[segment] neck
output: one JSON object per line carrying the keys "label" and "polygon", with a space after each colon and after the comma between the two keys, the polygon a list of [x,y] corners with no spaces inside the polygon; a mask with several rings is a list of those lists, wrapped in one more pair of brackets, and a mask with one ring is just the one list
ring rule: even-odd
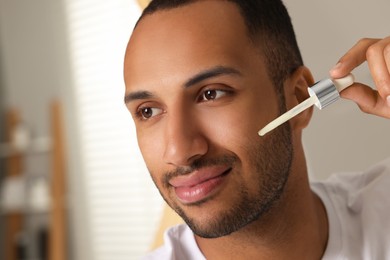
{"label": "neck", "polygon": [[328,226],[325,208],[318,196],[311,191],[308,180],[305,160],[303,150],[295,153],[296,157],[293,164],[288,182],[281,198],[269,211],[258,220],[231,234],[223,237],[212,239],[208,239],[195,236],[197,242],[200,249],[207,259],[229,259],[233,257],[235,259],[320,259],[324,252],[326,247],[328,236]]}

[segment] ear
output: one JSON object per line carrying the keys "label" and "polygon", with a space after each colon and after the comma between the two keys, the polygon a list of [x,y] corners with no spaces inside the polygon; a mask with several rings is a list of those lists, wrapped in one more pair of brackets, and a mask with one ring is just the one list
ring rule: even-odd
{"label": "ear", "polygon": [[[307,89],[314,84],[314,80],[310,71],[307,67],[301,66],[293,72],[289,78],[284,82],[284,91],[286,102],[287,111],[289,110],[297,105],[309,97],[308,91]],[[290,120],[290,124],[293,130],[301,131],[309,124],[313,111],[313,106],[312,108],[307,109],[301,113]]]}

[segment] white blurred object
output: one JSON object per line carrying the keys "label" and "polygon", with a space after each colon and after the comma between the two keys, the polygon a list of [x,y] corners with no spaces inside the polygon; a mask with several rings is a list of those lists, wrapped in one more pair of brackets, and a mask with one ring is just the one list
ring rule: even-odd
{"label": "white blurred object", "polygon": [[31,183],[30,187],[28,189],[28,195],[27,200],[28,208],[31,213],[45,213],[49,210],[50,202],[49,186],[47,180],[44,178],[38,178],[34,180]]}
{"label": "white blurred object", "polygon": [[24,124],[20,124],[12,131],[10,143],[4,143],[0,144],[0,157],[8,157],[18,153],[44,153],[50,150],[52,145],[51,138],[47,137],[40,137],[32,138],[31,133],[27,127]]}
{"label": "white blurred object", "polygon": [[25,212],[26,208],[26,182],[24,176],[16,176],[12,177],[5,178],[2,185],[1,190],[1,195],[0,199],[1,203],[1,209],[3,213]]}
{"label": "white blurred object", "polygon": [[1,211],[3,214],[12,213],[25,213],[34,214],[47,213],[49,209],[50,205],[50,197],[49,186],[47,180],[43,177],[31,179],[27,180],[24,176],[15,176],[11,177],[7,177],[4,181],[1,187],[0,200]]}
{"label": "white blurred object", "polygon": [[11,134],[11,141],[10,145],[12,149],[19,152],[23,152],[27,150],[30,145],[31,140],[31,136],[30,132],[27,127],[23,124],[20,124],[14,128]]}

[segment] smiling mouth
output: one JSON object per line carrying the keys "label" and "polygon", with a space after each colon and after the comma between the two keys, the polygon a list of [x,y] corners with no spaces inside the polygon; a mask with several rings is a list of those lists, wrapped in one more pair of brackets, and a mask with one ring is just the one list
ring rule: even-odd
{"label": "smiling mouth", "polygon": [[194,175],[176,182],[176,184],[173,180],[173,186],[177,197],[182,203],[187,205],[194,204],[198,204],[206,200],[220,191],[224,185],[228,176],[232,169],[233,168],[229,168],[221,173],[217,174],[214,172],[209,173],[208,171],[204,176],[199,176],[202,174],[194,174]]}

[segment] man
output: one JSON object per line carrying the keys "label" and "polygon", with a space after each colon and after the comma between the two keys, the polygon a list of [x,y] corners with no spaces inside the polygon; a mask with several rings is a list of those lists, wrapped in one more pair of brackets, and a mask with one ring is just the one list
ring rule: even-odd
{"label": "man", "polygon": [[[166,233],[166,245],[148,256],[154,259],[324,259],[338,257],[344,259],[390,259],[388,233],[390,226],[383,216],[374,220],[384,220],[382,226],[376,225],[378,236],[371,228],[361,229],[375,214],[376,206],[358,198],[365,189],[363,184],[373,179],[368,194],[373,195],[376,190],[382,191],[390,185],[389,169],[384,166],[367,175],[350,177],[344,186],[338,187],[338,180],[327,184],[309,184],[301,134],[310,121],[312,110],[307,110],[263,137],[257,135],[258,130],[282,113],[307,98],[307,87],[313,84],[312,73],[303,65],[288,13],[279,0],[223,1],[219,0],[201,1],[173,1],[155,0],[147,7],[136,26],[126,52],[124,73],[126,85],[125,102],[135,121],[139,146],[152,178],[166,202],[185,220],[186,224],[172,228]],[[361,41],[348,52],[330,73],[335,78],[344,76],[365,60],[366,55],[380,94],[361,84],[356,84],[343,92],[341,96],[354,100],[366,112],[390,118],[390,37],[382,40],[368,39]],[[390,206],[387,200],[381,210],[388,213]],[[348,188],[354,196],[354,201],[348,194]],[[370,205],[361,209],[363,203]],[[337,207],[342,211],[338,216]],[[327,194],[334,189],[335,194]],[[344,228],[345,219],[348,225]]]}

